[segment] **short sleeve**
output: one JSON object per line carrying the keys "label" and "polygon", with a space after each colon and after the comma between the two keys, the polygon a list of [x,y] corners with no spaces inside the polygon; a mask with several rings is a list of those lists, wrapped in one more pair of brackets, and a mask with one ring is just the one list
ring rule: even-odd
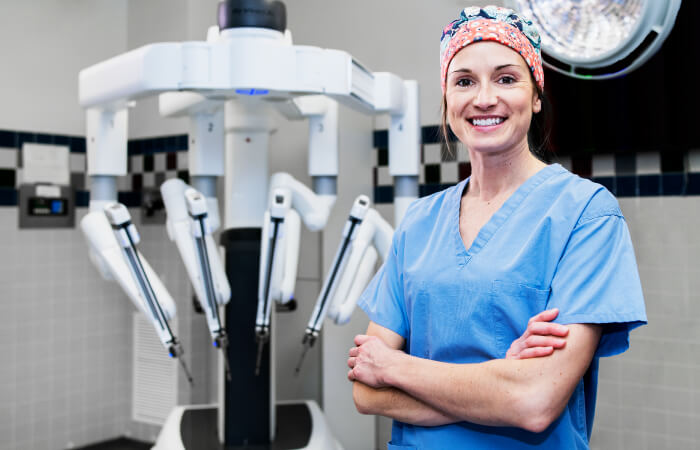
{"label": "short sleeve", "polygon": [[647,322],[642,291],[636,261],[628,228],[624,219],[620,214],[606,214],[581,219],[574,229],[558,265],[552,282],[548,308],[559,308],[559,315],[555,321],[562,324],[579,323],[604,324],[603,332],[595,357],[610,356],[624,352],[629,346],[629,331]]}
{"label": "short sleeve", "polygon": [[357,304],[368,316],[371,321],[393,331],[406,339],[408,335],[408,322],[406,313],[400,261],[397,240],[397,236],[401,233],[397,232],[394,236],[390,250],[387,258],[364,291]]}

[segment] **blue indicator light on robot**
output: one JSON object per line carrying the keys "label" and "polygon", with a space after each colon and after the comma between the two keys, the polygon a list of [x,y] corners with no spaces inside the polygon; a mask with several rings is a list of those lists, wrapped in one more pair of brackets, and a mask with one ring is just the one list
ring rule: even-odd
{"label": "blue indicator light on robot", "polygon": [[54,200],[52,201],[51,202],[51,212],[54,214],[59,214],[63,212],[63,205],[61,201],[59,200]]}
{"label": "blue indicator light on robot", "polygon": [[174,356],[175,355],[171,352],[170,351],[169,355],[172,359]]}
{"label": "blue indicator light on robot", "polygon": [[259,95],[265,95],[269,94],[269,90],[263,89],[236,89],[235,93],[242,95],[256,96]]}
{"label": "blue indicator light on robot", "polygon": [[215,341],[214,340],[213,345],[214,347],[218,347],[218,343]]}

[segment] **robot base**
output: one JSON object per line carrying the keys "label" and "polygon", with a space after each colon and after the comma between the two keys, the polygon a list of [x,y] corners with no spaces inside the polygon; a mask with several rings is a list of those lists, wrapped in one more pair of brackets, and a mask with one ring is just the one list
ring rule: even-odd
{"label": "robot base", "polygon": [[314,400],[278,402],[276,409],[277,427],[275,440],[267,445],[263,445],[226,447],[219,443],[217,425],[218,409],[216,405],[200,405],[178,406],[171,411],[162,429],[152,450],[292,450],[344,450],[331,433],[322,411]]}

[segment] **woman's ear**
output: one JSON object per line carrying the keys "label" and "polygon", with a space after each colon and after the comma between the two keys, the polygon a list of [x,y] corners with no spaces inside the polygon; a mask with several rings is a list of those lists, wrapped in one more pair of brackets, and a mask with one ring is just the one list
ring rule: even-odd
{"label": "woman's ear", "polygon": [[534,113],[536,114],[540,112],[542,108],[542,102],[539,96],[536,91],[534,98],[533,99],[533,104],[532,108]]}

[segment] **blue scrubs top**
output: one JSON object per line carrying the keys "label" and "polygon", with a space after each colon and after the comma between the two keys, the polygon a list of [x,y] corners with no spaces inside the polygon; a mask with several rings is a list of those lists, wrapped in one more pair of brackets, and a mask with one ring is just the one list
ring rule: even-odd
{"label": "blue scrubs top", "polygon": [[628,331],[647,322],[640,281],[629,232],[616,200],[604,187],[572,174],[558,164],[545,167],[526,181],[502,206],[481,229],[470,248],[466,250],[459,232],[460,199],[468,181],[412,203],[395,234],[389,256],[361,297],[359,304],[372,321],[406,338],[405,352],[418,357],[452,363],[477,363],[504,357],[511,343],[525,331],[529,318],[546,309],[559,307],[558,324],[591,323],[604,325],[601,339],[590,368],[580,381],[562,415],[543,433],[533,433],[517,428],[484,426],[466,422],[436,427],[421,427],[394,421],[389,449],[508,448],[587,449],[593,422],[597,381],[598,358],[624,352],[629,346]]}

